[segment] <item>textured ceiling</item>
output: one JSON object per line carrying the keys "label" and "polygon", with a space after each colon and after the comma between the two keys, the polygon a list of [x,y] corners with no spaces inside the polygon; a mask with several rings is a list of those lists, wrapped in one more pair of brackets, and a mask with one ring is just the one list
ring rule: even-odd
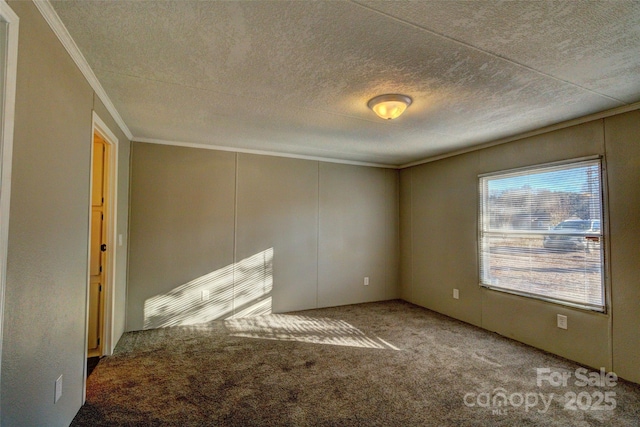
{"label": "textured ceiling", "polygon": [[[197,1],[82,1],[51,2],[136,140],[161,140],[398,165],[514,135],[588,114],[640,101],[640,1],[431,1],[409,2],[369,1],[271,1],[231,2]],[[380,120],[365,106],[370,98],[385,93],[403,93],[415,100],[403,116],[393,121]]]}

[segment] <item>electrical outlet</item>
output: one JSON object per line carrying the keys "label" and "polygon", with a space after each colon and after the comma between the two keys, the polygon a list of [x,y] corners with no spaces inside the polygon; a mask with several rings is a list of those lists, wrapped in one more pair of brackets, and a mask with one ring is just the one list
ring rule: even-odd
{"label": "electrical outlet", "polygon": [[453,298],[455,299],[459,299],[459,290],[457,289],[453,289]]}
{"label": "electrical outlet", "polygon": [[557,327],[563,329],[568,329],[568,321],[567,316],[558,314],[557,317]]}
{"label": "electrical outlet", "polygon": [[54,403],[58,402],[62,396],[62,386],[63,376],[61,375],[56,379],[55,384],[55,388]]}
{"label": "electrical outlet", "polygon": [[368,286],[369,284],[369,277],[364,277],[364,286]]}
{"label": "electrical outlet", "polygon": [[202,290],[201,297],[202,301],[206,301],[209,300],[210,294],[209,290]]}

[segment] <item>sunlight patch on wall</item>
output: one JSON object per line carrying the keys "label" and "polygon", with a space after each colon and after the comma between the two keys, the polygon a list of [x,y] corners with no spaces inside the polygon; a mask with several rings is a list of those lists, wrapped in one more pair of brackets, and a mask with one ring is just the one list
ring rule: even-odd
{"label": "sunlight patch on wall", "polygon": [[380,338],[369,336],[345,321],[325,318],[315,318],[296,315],[273,314],[266,316],[226,320],[225,325],[232,336],[238,337],[300,342],[365,348],[399,350],[399,349]]}
{"label": "sunlight patch on wall", "polygon": [[144,330],[163,327],[191,325],[209,322],[215,320],[267,315],[271,313],[272,305],[271,293],[273,285],[273,247],[249,257],[207,274],[175,288],[167,293],[155,296],[146,300],[144,306]]}

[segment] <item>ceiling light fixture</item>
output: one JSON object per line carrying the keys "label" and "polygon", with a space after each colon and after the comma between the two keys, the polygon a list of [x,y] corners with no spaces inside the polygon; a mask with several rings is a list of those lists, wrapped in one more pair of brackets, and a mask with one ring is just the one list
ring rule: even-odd
{"label": "ceiling light fixture", "polygon": [[400,116],[412,102],[412,100],[409,96],[397,94],[386,94],[384,95],[376,96],[369,101],[367,105],[372,110],[381,118],[387,120],[394,119]]}

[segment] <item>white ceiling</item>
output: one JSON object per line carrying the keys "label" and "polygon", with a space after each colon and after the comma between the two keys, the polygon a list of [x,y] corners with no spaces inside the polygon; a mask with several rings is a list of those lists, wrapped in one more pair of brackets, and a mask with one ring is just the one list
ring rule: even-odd
{"label": "white ceiling", "polygon": [[[264,1],[230,2],[204,1],[81,1],[51,2],[136,140],[205,144],[241,150],[256,150],[381,164],[400,165],[640,101],[640,1],[378,1]],[[392,121],[379,120],[366,106],[368,99],[387,92],[410,95],[414,101],[402,118]]]}

